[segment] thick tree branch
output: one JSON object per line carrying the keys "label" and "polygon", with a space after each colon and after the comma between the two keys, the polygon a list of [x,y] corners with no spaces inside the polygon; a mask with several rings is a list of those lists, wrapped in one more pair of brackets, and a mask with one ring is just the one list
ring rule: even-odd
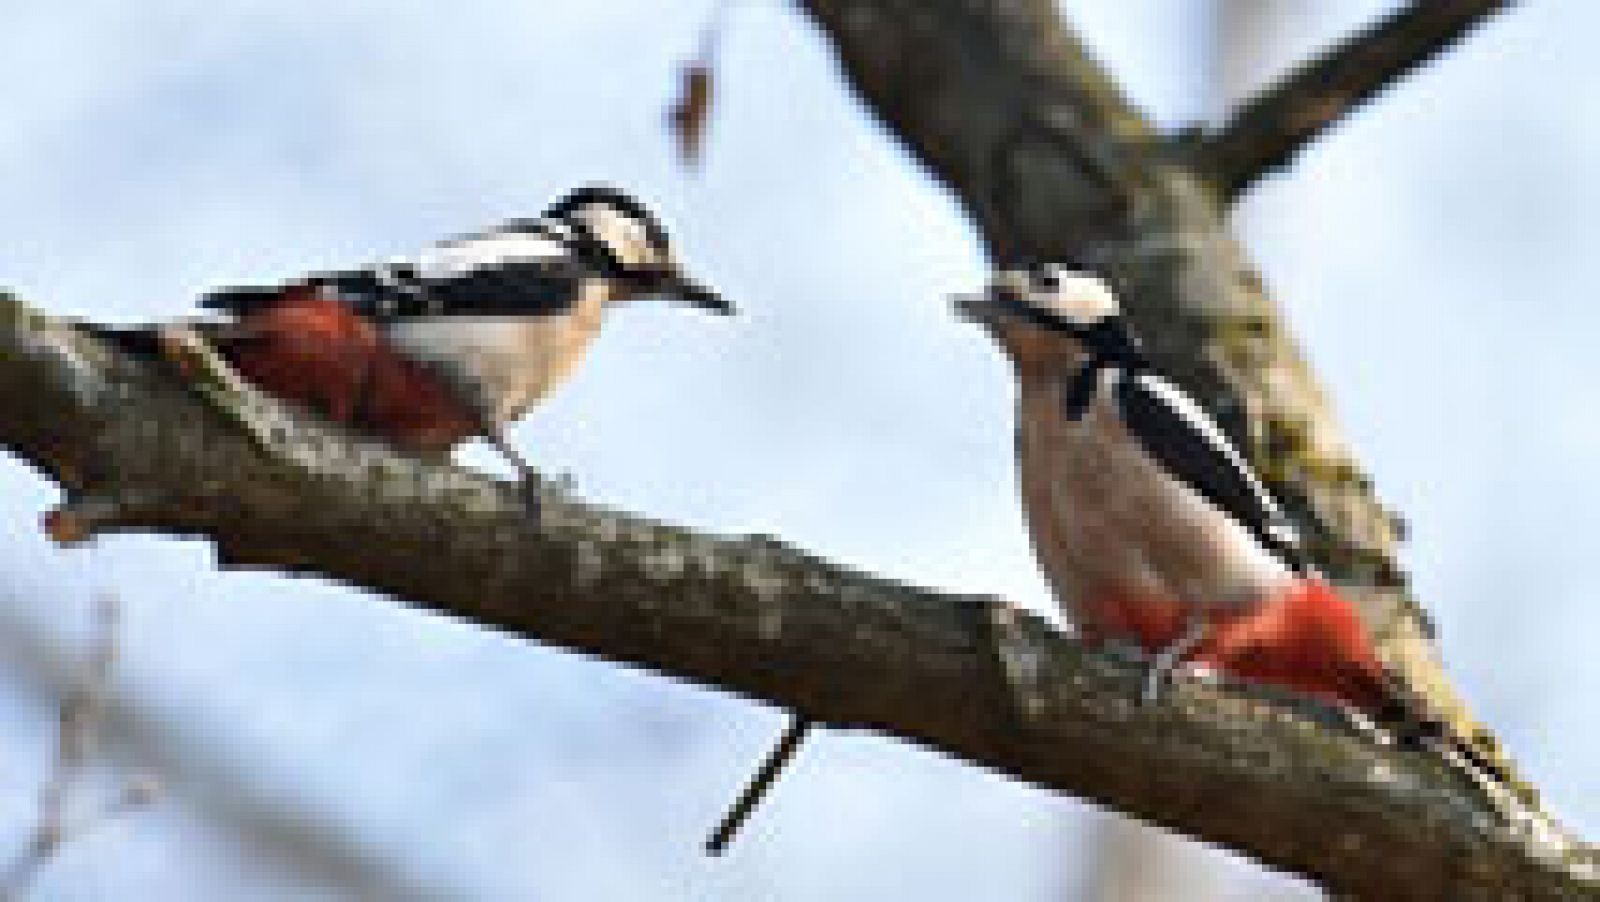
{"label": "thick tree branch", "polygon": [[[531,519],[514,489],[462,470],[394,456],[383,447],[285,416],[260,397],[224,416],[217,409],[240,399],[203,397],[162,367],[129,360],[76,330],[5,298],[0,309],[0,442],[59,481],[69,496],[132,502],[98,528],[147,529],[210,538],[230,564],[319,573],[516,634],[650,668],[807,711],[827,723],[889,733],[1045,786],[1082,795],[1170,826],[1232,845],[1346,891],[1371,894],[1403,885],[1414,898],[1558,897],[1596,875],[1593,857],[1536,821],[1508,822],[1475,788],[1425,754],[1395,751],[1316,723],[1319,708],[1283,700],[1273,703],[1197,685],[1180,685],[1161,706],[1136,706],[1141,670],[1133,662],[1085,652],[1040,620],[1000,601],[939,595],[841,568],[761,538],[717,539],[579,503],[551,489],[538,520]],[[232,415],[271,425],[255,437],[236,427]]]}
{"label": "thick tree branch", "polygon": [[1451,46],[1486,19],[1510,6],[1512,0],[1416,0],[1294,70],[1277,84],[1238,109],[1226,127],[1197,146],[1199,164],[1206,169],[1227,202],[1235,200],[1260,178],[1289,164],[1298,153],[1343,118]]}

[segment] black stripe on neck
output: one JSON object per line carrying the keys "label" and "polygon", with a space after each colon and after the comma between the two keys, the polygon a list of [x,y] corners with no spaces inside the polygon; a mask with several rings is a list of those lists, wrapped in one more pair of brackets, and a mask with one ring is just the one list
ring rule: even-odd
{"label": "black stripe on neck", "polygon": [[1082,344],[1086,353],[1086,358],[1066,384],[1064,402],[1069,421],[1078,421],[1085,415],[1099,387],[1101,372],[1107,369],[1116,369],[1125,377],[1149,368],[1149,363],[1121,315],[1111,315],[1089,326],[1070,326],[1072,333]]}
{"label": "black stripe on neck", "polygon": [[1114,364],[1127,368],[1139,368],[1147,366],[1148,362],[1138,341],[1121,315],[1112,315],[1104,318],[1087,327],[1073,327],[1073,334],[1082,344],[1092,360],[1099,361],[1102,365]]}

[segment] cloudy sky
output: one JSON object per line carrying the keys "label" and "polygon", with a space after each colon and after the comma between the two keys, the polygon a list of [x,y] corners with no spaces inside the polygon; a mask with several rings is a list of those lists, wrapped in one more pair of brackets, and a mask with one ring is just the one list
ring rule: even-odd
{"label": "cloudy sky", "polygon": [[[980,283],[985,261],[961,213],[844,91],[821,38],[780,2],[737,3],[722,44],[718,105],[703,173],[677,168],[661,119],[709,2],[497,0],[454,4],[82,0],[8,8],[0,112],[11,138],[0,143],[0,281],[55,311],[124,321],[183,313],[203,287],[361,261],[539,208],[570,185],[602,177],[633,189],[662,211],[690,263],[747,311],[739,321],[711,321],[665,306],[621,312],[577,378],[515,434],[530,456],[598,501],[721,532],[770,532],[836,559],[936,587],[1001,593],[1047,608],[1015,507],[1007,374],[981,337],[949,316],[941,296]],[[1060,899],[1083,885],[1089,808],[879,738],[849,734],[815,739],[726,861],[703,861],[698,842],[782,725],[780,713],[669,680],[496,636],[322,581],[218,572],[204,543],[131,536],[58,552],[35,529],[55,491],[18,464],[0,466],[0,760],[0,853],[20,845],[51,750],[55,699],[84,650],[93,595],[115,590],[125,615],[110,734],[113,773],[154,771],[168,786],[161,803],[77,842],[39,878],[38,898],[883,899]],[[1600,12],[1576,0],[1554,0],[1515,12],[1329,139],[1243,206],[1240,225],[1336,400],[1353,443],[1414,529],[1408,561],[1465,690],[1575,825],[1600,835],[1600,731],[1592,722],[1599,612],[1584,564],[1600,531],[1600,425],[1586,399],[1600,377],[1586,255],[1598,245],[1600,120],[1580,114],[1595,77],[1588,41]],[[1099,1],[1063,4],[1139,101],[1167,125],[1219,114],[1224,98],[1384,7],[1383,2]],[[1216,12],[1263,14],[1269,35],[1244,45],[1217,39]]]}

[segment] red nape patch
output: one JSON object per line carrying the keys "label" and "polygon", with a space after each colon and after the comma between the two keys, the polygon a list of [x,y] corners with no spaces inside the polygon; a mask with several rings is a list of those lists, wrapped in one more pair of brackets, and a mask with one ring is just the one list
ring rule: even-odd
{"label": "red nape patch", "polygon": [[243,377],[275,395],[314,410],[332,420],[377,435],[418,451],[443,450],[480,431],[471,413],[427,367],[398,354],[375,325],[336,300],[324,299],[314,288],[288,288],[277,303],[243,318],[229,337],[219,343],[222,351]]}
{"label": "red nape patch", "polygon": [[[1351,706],[1374,714],[1382,712],[1389,697],[1385,670],[1364,625],[1353,606],[1324,581],[1306,580],[1263,604],[1238,613],[1212,613],[1209,633],[1185,662],[1205,666],[1242,681],[1280,686],[1333,703]],[[1092,636],[1130,636],[1152,654],[1173,644],[1182,634],[1188,621],[1188,608],[1178,603],[1161,600],[1103,601],[1092,608],[1100,623],[1087,632]]]}

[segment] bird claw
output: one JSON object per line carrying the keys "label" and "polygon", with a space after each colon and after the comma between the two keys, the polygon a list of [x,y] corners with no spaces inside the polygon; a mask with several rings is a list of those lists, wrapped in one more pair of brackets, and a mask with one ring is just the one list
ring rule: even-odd
{"label": "bird claw", "polygon": [[1171,680],[1174,673],[1174,668],[1170,666],[1164,667],[1158,661],[1152,663],[1146,670],[1143,686],[1139,699],[1141,705],[1153,705],[1159,702],[1162,691]]}
{"label": "bird claw", "polygon": [[1149,662],[1140,697],[1141,704],[1150,705],[1159,701],[1164,688],[1173,681],[1175,674],[1183,667],[1184,661],[1195,649],[1205,637],[1209,624],[1203,616],[1196,616],[1178,638],[1155,654]]}

